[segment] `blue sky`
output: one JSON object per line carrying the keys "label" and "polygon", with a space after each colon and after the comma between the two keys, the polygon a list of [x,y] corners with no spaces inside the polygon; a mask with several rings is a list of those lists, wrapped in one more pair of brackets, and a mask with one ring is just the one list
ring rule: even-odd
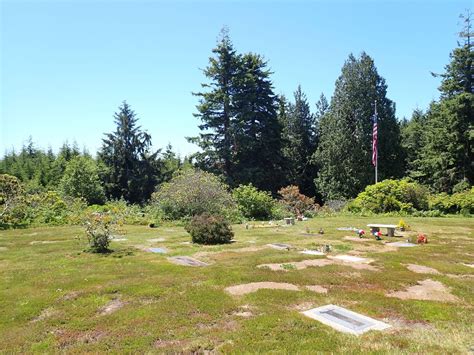
{"label": "blue sky", "polygon": [[322,91],[330,99],[341,67],[349,54],[365,51],[374,58],[378,71],[387,81],[389,98],[396,101],[398,118],[411,115],[414,108],[425,109],[431,100],[437,99],[439,80],[430,76],[430,71],[441,72],[449,60],[449,53],[456,45],[460,13],[472,6],[472,1],[459,0],[379,1],[170,1],[36,1],[0,0],[1,19],[0,153],[12,148],[18,149],[30,134],[39,147],[56,149],[65,141],[74,141],[94,154],[100,146],[103,133],[114,130],[113,115],[122,100],[127,100],[139,117],[141,126],[151,133],[155,149],[170,143],[182,155],[195,151],[197,147],[186,142],[184,137],[197,135],[199,122],[193,116],[198,99],[190,93],[198,90],[205,79],[200,69],[206,66],[220,29],[227,24],[235,47],[240,52],[257,52],[265,57],[274,73],[272,77],[276,93],[290,96],[300,83],[313,108]]}

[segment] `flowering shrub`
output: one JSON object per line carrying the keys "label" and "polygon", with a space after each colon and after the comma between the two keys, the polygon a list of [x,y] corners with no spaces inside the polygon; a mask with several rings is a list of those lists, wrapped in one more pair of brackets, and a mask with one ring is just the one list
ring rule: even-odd
{"label": "flowering shrub", "polygon": [[307,212],[315,209],[316,205],[314,199],[300,193],[298,186],[290,185],[279,190],[278,193],[282,196],[281,201],[286,208],[293,214],[296,216],[304,215]]}
{"label": "flowering shrub", "polygon": [[116,229],[116,225],[115,221],[111,215],[105,214],[95,213],[91,213],[88,217],[84,225],[86,235],[91,252],[103,253],[109,251],[109,245],[112,238],[113,233]]}

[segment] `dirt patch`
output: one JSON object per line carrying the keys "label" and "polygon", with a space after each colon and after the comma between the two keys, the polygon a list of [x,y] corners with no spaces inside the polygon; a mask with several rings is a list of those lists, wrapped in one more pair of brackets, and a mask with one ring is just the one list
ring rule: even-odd
{"label": "dirt patch", "polygon": [[307,285],[306,288],[307,289],[314,292],[322,294],[326,294],[328,291],[328,289],[324,287],[317,285]]}
{"label": "dirt patch", "polygon": [[396,332],[401,330],[405,331],[422,330],[420,331],[433,329],[429,323],[425,322],[410,320],[400,317],[396,317],[394,316],[392,317],[383,318],[383,322],[390,324],[393,328],[391,332],[395,331]]}
{"label": "dirt patch", "polygon": [[69,347],[73,345],[77,345],[79,343],[94,343],[98,341],[102,338],[108,334],[104,331],[98,330],[93,330],[85,332],[74,330],[61,329],[57,329],[52,332],[56,339],[59,344],[60,348],[64,349]]}
{"label": "dirt patch", "polygon": [[43,244],[52,244],[61,242],[63,241],[55,241],[47,240],[45,241],[32,241],[29,243],[30,245]]}
{"label": "dirt patch", "polygon": [[165,240],[165,238],[155,238],[151,239],[148,239],[148,242],[154,243],[159,242],[164,242]]}
{"label": "dirt patch", "polygon": [[315,304],[311,302],[305,302],[303,303],[297,304],[290,307],[288,308],[290,309],[300,311],[305,311],[311,309],[315,307]]}
{"label": "dirt patch", "polygon": [[310,260],[305,260],[298,262],[292,262],[269,264],[263,264],[256,266],[259,268],[267,268],[274,271],[278,271],[299,270],[304,269],[308,267],[321,267],[329,265],[346,265],[358,270],[365,270],[378,271],[379,269],[371,265],[365,263],[349,262],[345,262],[337,260],[321,259],[312,259]]}
{"label": "dirt patch", "polygon": [[407,267],[410,271],[417,273],[424,274],[440,274],[440,272],[433,268],[432,268],[425,266],[413,264],[408,264]]}
{"label": "dirt patch", "polygon": [[469,279],[474,278],[474,274],[447,274],[445,275],[451,278],[458,279]]}
{"label": "dirt patch", "polygon": [[250,283],[232,286],[225,288],[225,291],[234,296],[239,296],[251,293],[256,292],[261,289],[277,289],[286,290],[299,291],[299,287],[295,285],[287,283],[267,282],[253,282],[255,283]]}
{"label": "dirt patch", "polygon": [[72,291],[62,296],[61,300],[63,300],[68,301],[77,299],[82,293],[81,291]]}
{"label": "dirt patch", "polygon": [[100,315],[107,315],[115,312],[121,308],[126,304],[119,299],[114,299],[109,302],[99,310]]}
{"label": "dirt patch", "polygon": [[208,258],[213,256],[217,256],[228,253],[238,253],[255,252],[263,250],[269,248],[266,246],[252,246],[250,247],[245,247],[236,249],[232,249],[212,252],[213,251],[205,251],[197,252],[192,256],[195,258]]}
{"label": "dirt patch", "polygon": [[346,235],[343,239],[345,240],[357,242],[368,242],[373,241],[373,239],[363,238],[347,236]]}
{"label": "dirt patch", "polygon": [[253,316],[253,313],[249,311],[243,311],[239,312],[232,313],[234,314],[232,315],[236,316],[244,318],[249,318]]}
{"label": "dirt patch", "polygon": [[52,317],[53,316],[58,314],[59,313],[58,311],[53,309],[54,308],[46,308],[36,317],[31,320],[32,324],[33,323],[45,320]]}
{"label": "dirt patch", "polygon": [[[277,263],[273,264],[263,264],[256,266],[259,268],[267,268],[274,271],[287,271],[290,269],[294,269],[299,270],[304,269],[308,267],[320,267],[330,265],[336,263],[334,261],[326,259],[312,259],[310,260],[305,260],[298,262]],[[287,267],[290,266],[290,268]]]}
{"label": "dirt patch", "polygon": [[407,288],[406,291],[397,291],[386,294],[386,296],[398,298],[403,299],[428,300],[450,302],[454,302],[458,301],[458,298],[450,293],[449,289],[440,282],[429,279],[418,282],[418,285],[412,286]]}

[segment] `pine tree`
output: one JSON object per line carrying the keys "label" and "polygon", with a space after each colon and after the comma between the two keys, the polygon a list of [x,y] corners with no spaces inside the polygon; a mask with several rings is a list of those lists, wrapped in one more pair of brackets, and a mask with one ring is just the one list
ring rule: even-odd
{"label": "pine tree", "polygon": [[148,200],[154,190],[159,175],[157,160],[157,155],[159,151],[154,153],[150,152],[151,144],[151,137],[146,131],[142,131],[140,126],[137,125],[138,120],[134,112],[124,100],[118,111],[114,116],[117,128],[115,132],[107,134],[103,141],[102,147],[99,153],[99,159],[105,168],[102,174],[105,190],[107,197],[118,199],[122,198],[131,203],[142,203]]}
{"label": "pine tree", "polygon": [[395,117],[395,104],[386,97],[387,87],[384,79],[379,75],[372,58],[363,52],[358,60],[351,54],[343,66],[341,75],[336,82],[336,88],[328,112],[323,115],[319,124],[320,140],[318,148],[314,156],[314,160],[320,168],[318,176],[315,181],[317,189],[326,199],[342,199],[354,197],[368,185],[374,183],[374,169],[371,163],[372,124],[371,118],[374,113],[374,103],[377,99],[378,123],[379,180],[400,176],[403,168],[403,158],[401,152],[399,129],[399,125]]}
{"label": "pine tree", "polygon": [[199,128],[202,132],[196,137],[187,138],[191,142],[197,144],[203,151],[196,154],[195,158],[198,166],[204,169],[224,176],[228,183],[232,184],[233,167],[232,163],[235,148],[232,128],[234,113],[233,100],[235,93],[235,85],[234,81],[238,71],[239,57],[234,49],[226,28],[221,31],[221,35],[216,48],[212,50],[215,56],[209,59],[209,66],[204,70],[204,74],[211,82],[200,85],[210,91],[193,93],[201,99],[197,107],[198,113],[193,115],[203,121]]}

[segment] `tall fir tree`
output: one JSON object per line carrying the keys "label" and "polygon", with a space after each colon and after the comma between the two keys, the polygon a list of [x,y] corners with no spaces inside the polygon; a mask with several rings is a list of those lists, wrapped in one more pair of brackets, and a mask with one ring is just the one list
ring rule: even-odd
{"label": "tall fir tree", "polygon": [[472,14],[468,12],[462,17],[464,21],[460,36],[463,43],[453,50],[450,63],[446,66],[443,74],[436,75],[442,78],[441,84],[439,88],[441,96],[439,101],[431,104],[427,114],[426,125],[424,131],[424,139],[425,143],[421,150],[419,158],[414,165],[412,173],[416,175],[420,181],[433,187],[435,191],[451,192],[456,184],[468,182],[471,186],[474,182],[474,55],[472,39]]}
{"label": "tall fir tree", "polygon": [[251,53],[241,56],[241,64],[235,80],[235,95],[234,100],[235,118],[232,128],[234,135],[235,157],[234,161],[236,168],[234,175],[234,185],[251,183],[261,190],[276,192],[283,183],[282,159],[281,150],[281,134],[282,128],[277,116],[277,97],[273,91],[273,85],[270,78],[271,72],[267,67],[267,63],[261,56]]}
{"label": "tall fir tree", "polygon": [[378,73],[373,60],[366,53],[362,53],[359,59],[351,54],[343,66],[341,75],[336,82],[335,91],[328,112],[322,117],[319,125],[320,135],[320,140],[318,148],[313,158],[319,167],[319,174],[315,181],[317,189],[325,199],[342,199],[353,198],[368,185],[374,183],[374,168],[371,163],[372,125],[372,118],[374,114],[374,102],[377,101],[378,121],[378,135],[379,139],[378,150],[379,155],[378,164],[379,180],[394,177],[398,177],[402,174],[403,162],[400,143],[399,125],[395,117],[395,104],[386,97],[387,87],[385,81]]}
{"label": "tall fir tree", "polygon": [[311,157],[315,150],[317,145],[317,139],[316,118],[310,111],[310,106],[306,96],[299,85],[297,89],[294,93],[294,103],[289,104],[287,110],[286,118],[283,122],[283,135],[284,141],[283,154],[287,163],[286,178],[288,184],[299,186],[301,192],[306,195],[315,196],[314,179],[316,175],[316,169],[312,162]]}
{"label": "tall fir tree", "polygon": [[118,199],[122,198],[131,203],[142,203],[149,199],[154,189],[157,182],[159,173],[158,168],[157,155],[160,151],[152,153],[150,150],[151,146],[151,137],[146,131],[142,131],[140,126],[137,125],[138,120],[134,112],[124,100],[118,111],[114,116],[116,125],[115,132],[106,134],[106,138],[103,139],[102,147],[98,154],[100,161],[105,168],[102,172],[102,177],[106,194],[108,198]]}
{"label": "tall fir tree", "polygon": [[232,162],[235,148],[232,127],[234,114],[233,100],[235,93],[235,80],[238,70],[240,59],[233,47],[226,28],[221,31],[217,46],[212,51],[215,56],[209,59],[209,66],[202,72],[211,82],[202,84],[201,87],[209,91],[193,93],[201,99],[197,107],[198,113],[193,115],[203,122],[198,126],[201,131],[198,137],[187,138],[189,141],[198,145],[203,150],[195,155],[196,162],[199,167],[211,172],[224,175],[227,183],[232,184],[233,166]]}

